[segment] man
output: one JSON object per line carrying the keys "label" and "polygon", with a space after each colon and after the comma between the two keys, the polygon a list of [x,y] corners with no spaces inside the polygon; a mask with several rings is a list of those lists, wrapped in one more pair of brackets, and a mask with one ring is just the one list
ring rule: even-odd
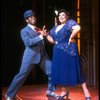
{"label": "man", "polygon": [[[16,95],[18,91],[21,87],[27,78],[30,72],[35,65],[35,64],[39,64],[40,66],[43,70],[48,76],[48,90],[46,91],[46,95],[49,96],[57,97],[56,96],[58,95],[53,92],[55,90],[55,86],[51,83],[51,61],[49,60],[44,47],[44,41],[43,41],[45,34],[42,34],[46,32],[41,32],[46,30],[42,29],[44,30],[39,30],[36,26],[36,18],[35,13],[31,10],[27,10],[24,14],[24,18],[27,24],[27,26],[21,30],[21,37],[23,41],[25,46],[25,50],[23,56],[22,63],[18,74],[16,75],[15,76],[12,82],[5,95],[6,99],[7,100],[14,100]],[[38,33],[36,29],[36,27],[38,29]]]}

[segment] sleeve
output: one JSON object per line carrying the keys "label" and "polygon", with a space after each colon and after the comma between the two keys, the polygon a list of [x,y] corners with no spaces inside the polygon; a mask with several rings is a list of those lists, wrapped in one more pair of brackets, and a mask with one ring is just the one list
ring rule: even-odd
{"label": "sleeve", "polygon": [[39,35],[33,38],[31,38],[26,30],[22,30],[21,33],[21,37],[23,41],[26,46],[34,46],[38,45],[39,42],[43,40],[43,38]]}
{"label": "sleeve", "polygon": [[78,23],[72,19],[68,20],[68,24],[67,22],[68,28],[69,30],[73,28],[71,27],[79,24]]}

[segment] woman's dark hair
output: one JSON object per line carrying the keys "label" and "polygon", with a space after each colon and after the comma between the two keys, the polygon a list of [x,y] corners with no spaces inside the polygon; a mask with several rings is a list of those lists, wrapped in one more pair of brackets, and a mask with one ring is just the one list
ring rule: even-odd
{"label": "woman's dark hair", "polygon": [[60,9],[59,11],[58,9],[58,17],[61,12],[67,13],[65,14],[68,16],[69,16],[69,12],[64,9]]}

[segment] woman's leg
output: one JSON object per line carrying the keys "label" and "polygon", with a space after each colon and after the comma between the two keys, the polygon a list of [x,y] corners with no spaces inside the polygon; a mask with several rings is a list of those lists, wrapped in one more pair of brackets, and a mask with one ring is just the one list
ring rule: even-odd
{"label": "woman's leg", "polygon": [[64,87],[61,88],[62,90],[61,96],[67,93],[67,87],[62,86]]}
{"label": "woman's leg", "polygon": [[82,86],[85,96],[86,97],[90,97],[90,93],[87,87],[86,83],[84,83],[80,86]]}

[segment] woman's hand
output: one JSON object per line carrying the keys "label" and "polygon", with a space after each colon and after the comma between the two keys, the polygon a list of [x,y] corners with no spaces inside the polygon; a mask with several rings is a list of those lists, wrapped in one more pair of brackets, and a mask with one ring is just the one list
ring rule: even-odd
{"label": "woman's hand", "polygon": [[70,44],[72,41],[72,43],[76,43],[75,39],[73,38],[69,38],[68,44]]}
{"label": "woman's hand", "polygon": [[81,28],[80,25],[75,25],[74,27],[73,25],[71,32],[72,32],[70,37],[69,40],[68,44],[70,44],[70,42],[74,42],[75,44],[76,40],[75,42],[75,37],[76,37]]}

